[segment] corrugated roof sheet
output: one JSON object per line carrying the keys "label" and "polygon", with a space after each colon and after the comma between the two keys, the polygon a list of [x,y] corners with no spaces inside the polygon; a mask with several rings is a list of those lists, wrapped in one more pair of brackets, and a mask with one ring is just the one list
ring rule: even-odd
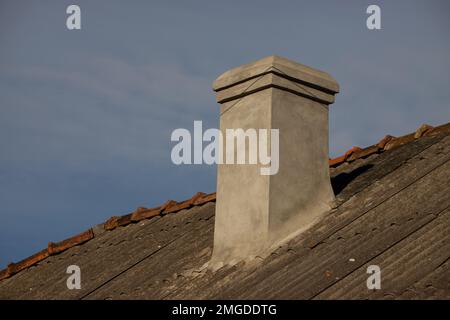
{"label": "corrugated roof sheet", "polygon": [[[414,296],[411,292],[425,286],[422,277],[430,277],[430,281],[437,281],[448,268],[449,243],[448,239],[450,175],[448,165],[450,123],[434,128],[424,124],[416,132],[400,137],[387,136],[374,145],[366,148],[353,147],[342,156],[329,161],[338,207],[317,225],[264,259],[241,265],[222,268],[215,273],[199,268],[209,260],[212,245],[215,194],[196,193],[192,198],[181,202],[169,201],[156,208],[138,208],[133,212],[123,216],[110,218],[104,223],[78,235],[57,243],[50,243],[46,249],[5,269],[0,272],[0,298],[168,298],[172,297],[191,298],[319,298],[346,297],[397,298]],[[363,290],[361,280],[366,276],[363,272],[367,262],[383,261],[388,272],[385,278],[396,283],[396,291],[392,295],[369,293]],[[89,283],[81,292],[68,290],[64,287],[66,274],[64,268],[69,264],[82,264],[85,282]],[[448,282],[446,288],[434,283],[432,297],[450,297]],[[411,266],[404,278],[398,274],[399,261]],[[414,244],[420,247],[427,244],[418,254],[408,257],[415,249]],[[50,289],[34,291],[46,284]],[[403,285],[411,284],[401,292],[397,289]],[[403,279],[394,282],[394,276]],[[423,262],[420,257],[432,260]],[[414,266],[421,266],[417,271]]]}

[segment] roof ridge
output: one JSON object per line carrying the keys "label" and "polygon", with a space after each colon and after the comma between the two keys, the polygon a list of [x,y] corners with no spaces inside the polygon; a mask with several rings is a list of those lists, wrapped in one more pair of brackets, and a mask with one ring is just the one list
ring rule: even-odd
{"label": "roof ridge", "polygon": [[383,152],[400,146],[425,136],[432,136],[437,135],[443,132],[450,132],[450,122],[436,127],[427,124],[423,124],[414,132],[398,137],[387,135],[381,139],[378,143],[365,148],[362,148],[355,146],[350,149],[340,156],[329,160],[330,167],[336,167],[346,162],[351,162],[358,159],[367,157],[373,154],[378,154]]}
{"label": "roof ridge", "polygon": [[[216,198],[216,192],[208,194],[202,192],[198,192],[190,198],[186,200],[179,202],[173,200],[169,200],[164,204],[155,208],[150,208],[138,207],[134,212],[121,216],[114,216],[97,226],[106,231],[110,231],[120,226],[124,226],[157,216],[161,216],[197,206],[200,206],[209,202],[214,202]],[[0,281],[10,277],[25,269],[35,265],[48,257],[65,251],[75,246],[80,245],[96,237],[96,233],[93,227],[81,233],[56,243],[49,242],[48,247],[16,263],[9,263],[7,267],[0,271]]]}
{"label": "roof ridge", "polygon": [[[208,194],[198,192],[188,199],[180,202],[169,200],[161,206],[152,208],[138,207],[131,213],[121,216],[113,216],[101,224],[88,230],[64,240],[55,243],[49,242],[48,247],[16,263],[9,263],[6,269],[0,270],[0,281],[10,277],[25,269],[35,265],[50,256],[55,255],[76,246],[84,243],[96,237],[96,229],[100,229],[100,231],[110,231],[122,226],[159,216],[161,216],[208,203],[216,201],[216,192]],[[352,162],[358,159],[367,157],[373,154],[378,154],[383,152],[400,146],[425,136],[433,136],[445,132],[450,132],[450,123],[434,127],[423,123],[415,132],[398,137],[387,135],[381,139],[378,143],[365,148],[361,148],[356,146],[352,147],[341,156],[329,160],[330,169],[336,167],[346,162]]]}

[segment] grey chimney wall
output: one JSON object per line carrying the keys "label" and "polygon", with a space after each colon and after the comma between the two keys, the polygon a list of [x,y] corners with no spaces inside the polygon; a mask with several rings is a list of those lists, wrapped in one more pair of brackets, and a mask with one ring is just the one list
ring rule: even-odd
{"label": "grey chimney wall", "polygon": [[271,56],[261,60],[227,71],[216,79],[213,85],[217,100],[221,105],[220,128],[224,138],[226,129],[279,129],[279,169],[276,175],[260,175],[261,164],[218,164],[216,212],[213,256],[211,262],[215,264],[232,263],[252,257],[265,251],[307,228],[331,208],[334,197],[330,182],[328,160],[328,106],[334,102],[334,96],[339,90],[338,83],[326,73],[277,56]]}

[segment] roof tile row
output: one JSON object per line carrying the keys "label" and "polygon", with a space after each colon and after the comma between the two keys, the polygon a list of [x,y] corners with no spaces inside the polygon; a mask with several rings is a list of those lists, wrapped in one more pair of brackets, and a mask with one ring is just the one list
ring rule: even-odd
{"label": "roof tile row", "polygon": [[17,263],[10,263],[6,269],[0,271],[0,280],[10,277],[18,272],[34,265],[48,257],[57,254],[66,250],[74,246],[79,245],[93,238],[94,236],[92,229],[86,231],[67,239],[57,243],[49,242],[47,248]]}
{"label": "roof tile row", "polygon": [[[141,207],[138,208],[132,213],[121,216],[114,216],[109,219],[102,225],[105,230],[112,230],[118,227],[123,226],[156,216],[172,213],[210,202],[215,201],[216,197],[216,193],[207,194],[199,192],[189,199],[178,203],[178,202],[171,200],[159,207],[149,209]],[[95,237],[93,229],[89,229],[89,230],[57,243],[50,242],[47,248],[17,263],[10,263],[6,269],[0,271],[0,281],[4,279],[8,278],[21,271],[35,265],[48,257],[62,252],[68,249],[86,242]]]}
{"label": "roof tile row", "polygon": [[410,142],[421,137],[426,136],[431,136],[436,135],[443,132],[450,132],[450,123],[448,123],[437,127],[433,127],[429,125],[425,124],[421,126],[413,133],[408,134],[400,137],[394,137],[390,135],[387,135],[376,144],[362,149],[359,147],[353,147],[349,150],[343,155],[339,157],[329,160],[329,166],[334,167],[338,166],[346,162],[351,162],[357,159],[365,158],[373,154],[380,153],[400,146]]}

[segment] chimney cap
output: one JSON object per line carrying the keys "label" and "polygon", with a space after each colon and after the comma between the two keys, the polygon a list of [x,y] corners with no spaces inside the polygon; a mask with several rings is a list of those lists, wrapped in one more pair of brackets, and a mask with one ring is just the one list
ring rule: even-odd
{"label": "chimney cap", "polygon": [[301,64],[279,56],[273,55],[251,63],[234,68],[222,74],[213,82],[213,91],[220,91],[249,80],[267,74],[272,73],[284,78],[297,82],[305,84],[332,94],[339,92],[339,86],[336,80],[327,73]]}

